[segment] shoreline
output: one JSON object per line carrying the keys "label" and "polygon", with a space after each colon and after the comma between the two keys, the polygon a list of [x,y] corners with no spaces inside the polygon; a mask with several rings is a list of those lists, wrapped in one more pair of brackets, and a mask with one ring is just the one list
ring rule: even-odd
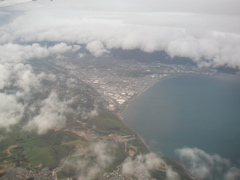
{"label": "shoreline", "polygon": [[[178,75],[173,75],[159,79],[148,87],[145,88],[131,97],[131,98],[124,103],[123,104],[120,110],[118,111],[117,112],[124,122],[124,117],[123,119],[122,115],[127,108],[129,107],[129,103],[134,100],[139,96],[155,85],[160,82],[164,80],[179,76],[181,76],[181,74],[176,74]],[[182,75],[184,75],[183,73]]]}
{"label": "shoreline", "polygon": [[176,77],[180,76],[189,75],[195,75],[210,76],[214,76],[217,74],[213,74],[207,75],[199,73],[200,74],[196,73],[178,73],[180,74],[175,74],[159,79],[148,87],[144,88],[143,90],[138,93],[134,95],[128,100],[121,105],[120,108],[121,106],[120,110],[117,110],[116,112],[121,119],[121,120],[125,121],[125,120],[122,115],[126,110],[129,106],[129,103],[145,92],[152,87],[158,83],[164,80],[165,80]]}
{"label": "shoreline", "polygon": [[141,141],[145,146],[149,152],[152,152],[152,150],[150,146],[151,145],[148,145],[144,139],[144,138],[141,137],[139,133],[134,130],[134,129],[129,126],[127,126],[129,125],[125,123],[127,122],[125,122],[123,117],[119,117],[123,124],[136,134],[136,135]]}
{"label": "shoreline", "polygon": [[125,119],[123,118],[123,114],[127,109],[129,107],[129,103],[134,100],[142,94],[158,83],[164,80],[172,78],[178,76],[182,76],[179,74],[177,75],[173,75],[159,79],[148,87],[143,89],[143,90],[136,94],[132,96],[129,100],[124,103],[122,109],[120,109],[117,113],[116,111],[117,115],[124,125],[128,127],[128,128],[132,130],[145,146],[149,152],[153,152],[151,147],[143,137],[135,130],[127,124]]}

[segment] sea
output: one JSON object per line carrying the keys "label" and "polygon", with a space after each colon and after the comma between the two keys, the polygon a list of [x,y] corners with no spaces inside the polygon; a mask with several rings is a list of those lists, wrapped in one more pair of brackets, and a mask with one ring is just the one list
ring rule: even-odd
{"label": "sea", "polygon": [[175,150],[183,147],[198,148],[210,154],[217,154],[234,162],[239,162],[240,158],[240,75],[220,74],[210,76],[191,74],[187,75],[181,75],[161,80],[146,91],[140,94],[130,102],[128,108],[124,111],[123,116],[125,122],[139,134],[151,148],[154,151],[170,158],[177,158]]}

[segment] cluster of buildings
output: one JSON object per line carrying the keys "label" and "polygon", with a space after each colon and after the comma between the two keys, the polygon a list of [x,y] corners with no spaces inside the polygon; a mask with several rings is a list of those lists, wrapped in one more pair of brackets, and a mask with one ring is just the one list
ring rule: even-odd
{"label": "cluster of buildings", "polygon": [[159,80],[176,75],[194,73],[210,75],[215,73],[214,69],[202,68],[198,68],[197,66],[189,65],[166,64],[162,64],[158,62],[145,63],[132,60],[126,61],[121,61],[110,59],[105,59],[97,60],[95,59],[83,60],[70,60],[69,61],[61,60],[56,61],[55,64],[62,67],[69,73],[75,76],[94,87],[109,103],[109,109],[114,110],[118,106],[120,106],[129,100],[135,95],[138,94],[148,88]]}
{"label": "cluster of buildings", "polygon": [[116,169],[111,172],[106,172],[98,179],[101,180],[133,180],[133,178],[128,176],[122,175],[122,170],[121,172],[122,166],[120,165],[116,167]]}
{"label": "cluster of buildings", "polygon": [[16,168],[12,168],[0,179],[4,180],[15,179],[22,180],[20,179],[24,180],[28,179],[29,180],[40,180],[44,179],[49,180],[55,180],[56,178],[49,169],[49,168],[46,167],[37,172],[33,172],[32,170],[29,170],[25,168],[19,167],[14,167]]}

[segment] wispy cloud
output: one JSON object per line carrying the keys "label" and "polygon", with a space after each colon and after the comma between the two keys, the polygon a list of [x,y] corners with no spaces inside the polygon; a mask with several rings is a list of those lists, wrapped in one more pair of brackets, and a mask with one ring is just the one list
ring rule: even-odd
{"label": "wispy cloud", "polygon": [[29,120],[29,121],[23,128],[24,130],[31,131],[35,131],[39,134],[43,134],[47,132],[49,130],[55,128],[53,129],[58,129],[64,127],[66,122],[66,118],[64,114],[65,113],[69,110],[67,106],[67,102],[61,102],[58,98],[57,94],[53,91],[49,96],[49,97],[41,102],[40,112],[36,116]]}
{"label": "wispy cloud", "polygon": [[[143,155],[138,155],[133,159],[130,157],[129,157],[123,162],[122,167],[122,174],[124,175],[133,176],[139,180],[143,180],[152,179],[151,175],[151,171],[155,171],[159,168],[165,167],[165,163],[166,164],[163,159],[162,159],[154,153],[151,153]],[[166,180],[177,180],[179,179],[179,175],[174,171],[173,171],[171,167],[167,167],[166,172]]]}
{"label": "wispy cloud", "polygon": [[73,159],[74,158],[66,159],[62,160],[62,164],[64,167],[65,172],[69,169],[74,169],[79,180],[86,180],[93,179],[97,176],[96,175],[103,171],[111,165],[112,165],[115,159],[116,144],[108,142],[98,141],[100,142],[93,143],[89,148],[89,150],[85,156],[77,157]]}
{"label": "wispy cloud", "polygon": [[209,154],[197,148],[183,148],[181,149],[177,149],[176,152],[182,162],[183,161],[187,166],[187,167],[195,178],[200,179],[207,179],[211,180],[224,178],[222,179],[226,180],[236,180],[240,178],[240,169],[231,164],[230,160],[223,158],[216,154]]}
{"label": "wispy cloud", "polygon": [[1,100],[0,107],[1,110],[0,115],[0,127],[3,128],[7,128],[7,130],[10,126],[15,124],[19,122],[21,119],[23,115],[24,111],[24,106],[22,103],[18,102],[15,96],[13,95],[9,95],[2,93],[0,93],[0,102]]}

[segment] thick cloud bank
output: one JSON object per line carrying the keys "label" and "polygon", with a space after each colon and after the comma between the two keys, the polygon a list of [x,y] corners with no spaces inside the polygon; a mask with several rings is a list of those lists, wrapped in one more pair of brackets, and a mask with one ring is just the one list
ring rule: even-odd
{"label": "thick cloud bank", "polygon": [[213,180],[217,179],[232,180],[236,180],[240,178],[240,169],[234,167],[228,159],[223,158],[218,155],[214,154],[212,155],[205,152],[204,151],[197,148],[184,148],[176,150],[176,154],[179,156],[180,160],[184,162],[187,166],[187,167],[195,178],[200,179],[206,179]]}
{"label": "thick cloud bank", "polygon": [[[226,65],[233,68],[239,68],[240,64],[240,16],[239,12],[240,2],[235,0],[205,1],[196,0],[194,1],[185,0],[181,1],[172,0],[172,2],[163,0],[159,1],[154,0],[148,1],[142,0],[138,2],[134,0],[117,2],[107,1],[66,1],[61,0],[52,2],[42,0],[38,2],[23,4],[6,10],[5,17],[7,13],[21,10],[25,13],[21,13],[2,25],[0,29],[0,42],[3,44],[15,42],[24,42],[59,41],[71,43],[86,44],[87,50],[97,57],[109,52],[108,50],[116,48],[129,49],[140,49],[146,52],[160,51],[165,50],[171,57],[178,56],[190,58],[201,66],[219,66]],[[43,56],[48,53],[52,54],[54,50],[49,49],[47,52],[34,44],[34,49],[37,48],[38,52]],[[62,44],[58,49],[55,49],[55,53],[59,50],[65,49]],[[31,53],[28,55],[22,55],[22,57],[31,57]],[[13,45],[3,45],[10,49]]]}

